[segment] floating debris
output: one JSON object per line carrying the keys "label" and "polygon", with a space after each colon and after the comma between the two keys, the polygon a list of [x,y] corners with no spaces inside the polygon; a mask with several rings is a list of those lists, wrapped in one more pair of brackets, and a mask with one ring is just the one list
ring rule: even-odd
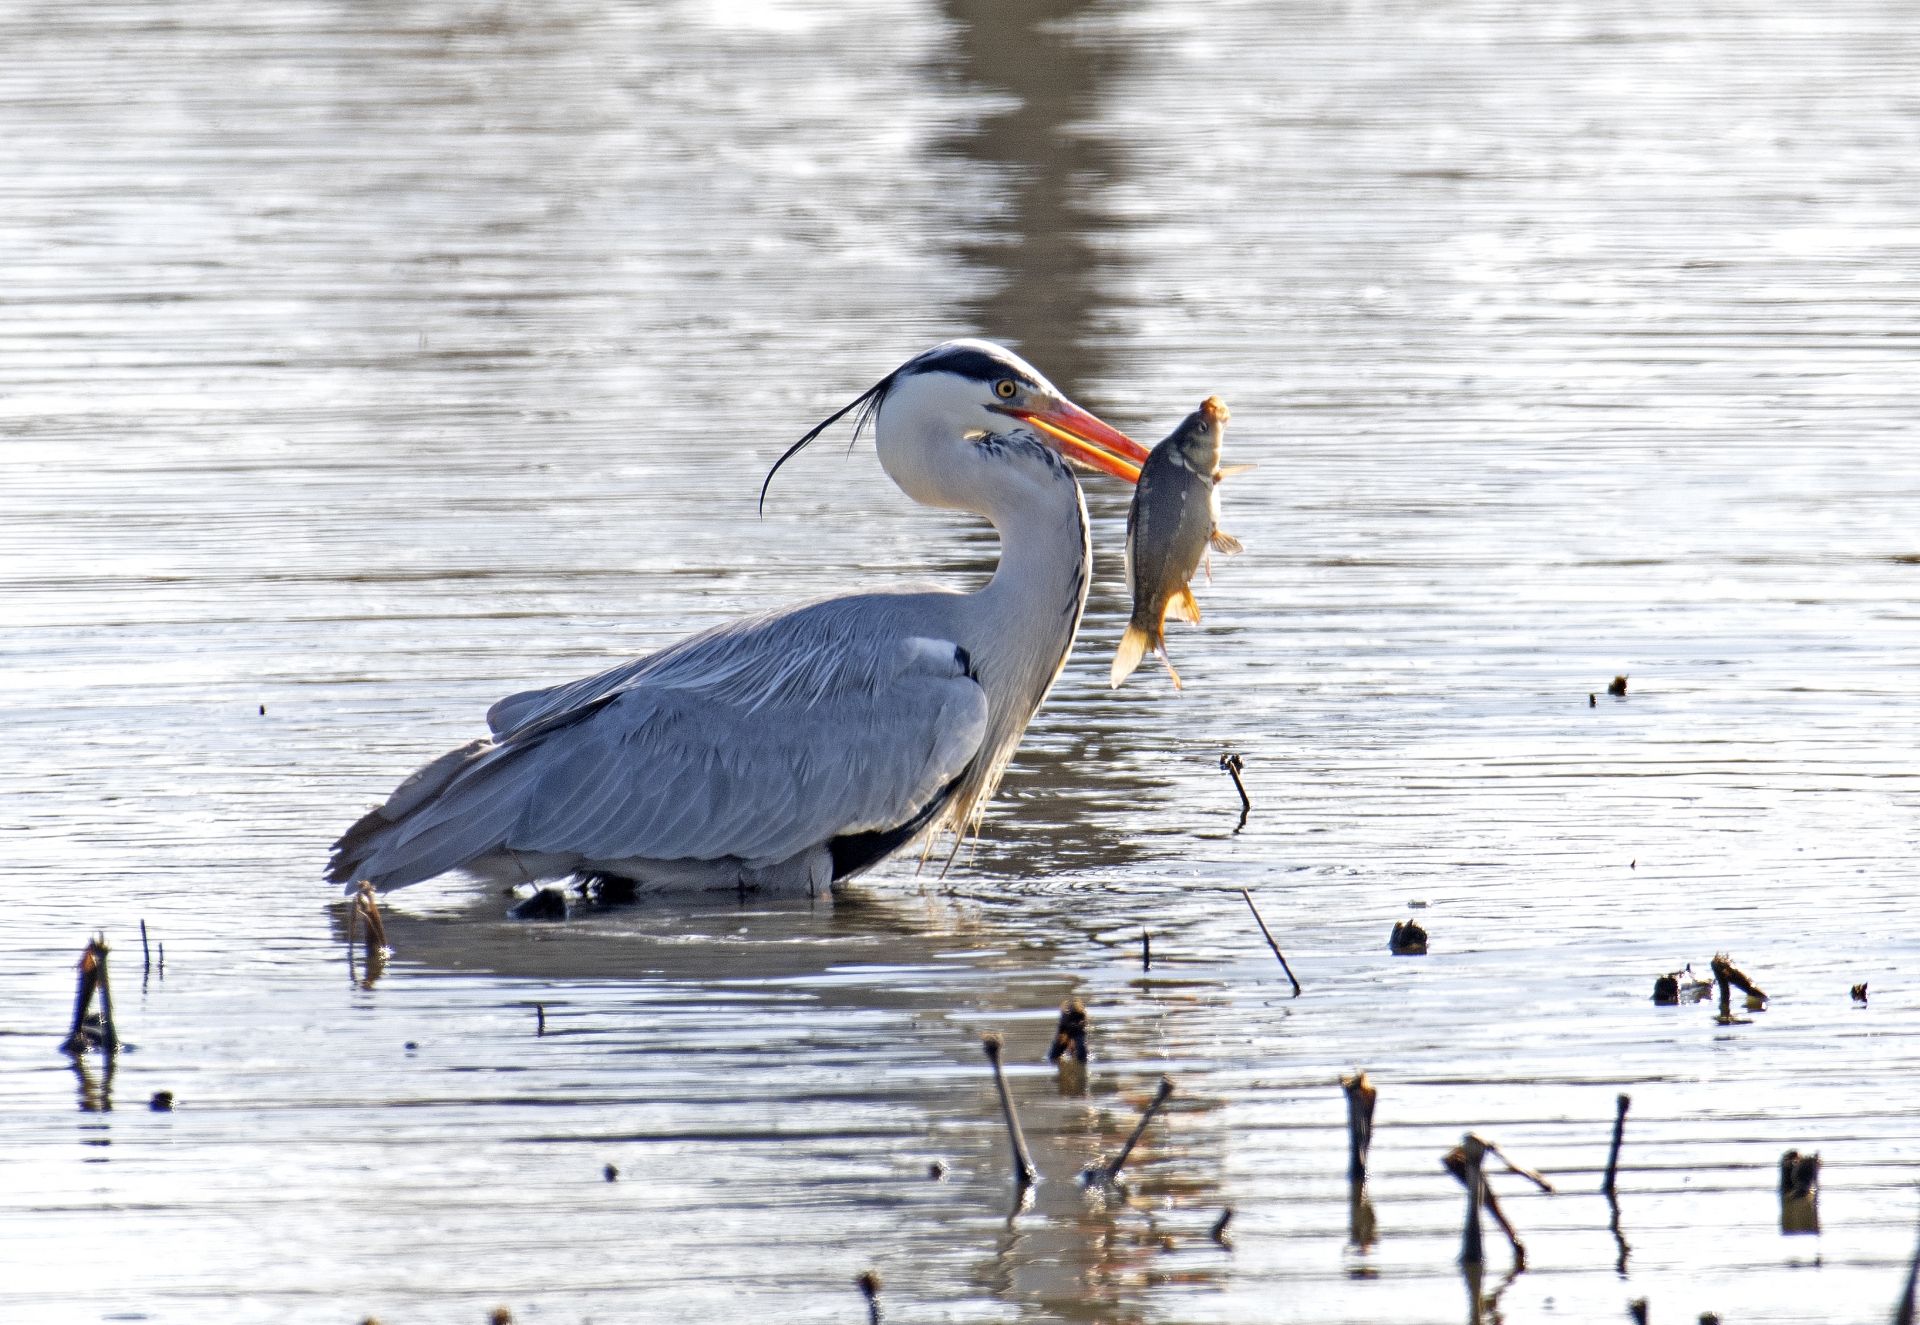
{"label": "floating debris", "polygon": [[1234,1215],[1233,1208],[1229,1206],[1225,1208],[1220,1216],[1211,1227],[1209,1236],[1214,1242],[1230,1248],[1231,1244],[1227,1235],[1229,1225]]}
{"label": "floating debris", "polygon": [[983,1037],[983,1049],[992,1067],[994,1079],[1009,1131],[1015,1164],[1017,1188],[1024,1189],[1037,1181],[1038,1174],[1030,1155],[1021,1130],[1014,1104],[1003,1074],[1001,1059],[1003,1040],[999,1033],[989,1033]]}
{"label": "floating debris", "polygon": [[1789,1150],[1781,1156],[1779,1185],[1781,1233],[1786,1234],[1816,1234],[1820,1232],[1817,1207],[1820,1160],[1818,1153],[1803,1155],[1796,1150]]}
{"label": "floating debris", "polygon": [[1624,1120],[1630,1106],[1630,1096],[1621,1092],[1616,1098],[1616,1113],[1610,1149],[1601,1191],[1610,1197],[1614,1194],[1617,1165],[1623,1138]]}
{"label": "floating debris", "polygon": [[507,1307],[501,1306],[494,1310],[491,1317],[491,1325],[513,1325],[513,1315]]}
{"label": "floating debris", "polygon": [[1630,1302],[1628,1308],[1630,1314],[1637,1325],[1647,1325],[1648,1319],[1648,1299],[1640,1298]]}
{"label": "floating debris", "polygon": [[174,1107],[174,1097],[171,1091],[162,1090],[154,1093],[149,1102],[149,1110],[155,1112],[171,1112]]}
{"label": "floating debris", "polygon": [[882,1318],[879,1296],[883,1284],[880,1276],[875,1270],[869,1269],[857,1277],[856,1282],[868,1305],[870,1325],[878,1325]]}
{"label": "floating debris", "polygon": [[[87,943],[77,964],[78,978],[73,1018],[69,1034],[61,1047],[66,1054],[79,1055],[91,1048],[101,1048],[110,1058],[121,1048],[113,1018],[110,984],[107,966],[110,950],[102,934],[97,934]],[[101,1010],[97,1015],[89,1011],[97,993]]]}
{"label": "floating debris", "polygon": [[1389,945],[1390,952],[1396,955],[1428,955],[1428,934],[1417,922],[1410,921],[1395,923],[1390,934]]}
{"label": "floating debris", "polygon": [[617,1182],[620,1175],[619,1169],[613,1164],[609,1162],[605,1165],[603,1170],[604,1180],[608,1183],[613,1183]]}
{"label": "floating debris", "polygon": [[1865,982],[1851,987],[1851,997],[1854,1002],[1864,1005],[1868,1003],[1868,984]]}
{"label": "floating debris", "polygon": [[546,1029],[546,1018],[543,1004],[535,1004],[536,1015],[537,1019],[536,1032],[537,1037],[544,1037]]}
{"label": "floating debris", "polygon": [[1590,692],[1589,697],[1589,707],[1592,708],[1597,707],[1597,699],[1595,693]]}
{"label": "floating debris", "polygon": [[1074,1062],[1083,1063],[1088,1061],[1087,1040],[1088,1017],[1083,1004],[1077,999],[1069,999],[1063,1003],[1055,1036],[1048,1054],[1049,1062],[1059,1062],[1064,1055],[1069,1055]]}
{"label": "floating debris", "polygon": [[1628,677],[1624,675],[1617,675],[1610,683],[1607,690],[1610,696],[1619,697],[1624,697],[1627,692]]}
{"label": "floating debris", "polygon": [[1678,973],[1671,973],[1656,978],[1652,1000],[1657,1006],[1674,1006],[1679,1004],[1679,992]]}
{"label": "floating debris", "polygon": [[928,1177],[934,1181],[943,1181],[949,1173],[949,1167],[944,1160],[935,1159],[928,1166]]}
{"label": "floating debris", "polygon": [[1378,1091],[1370,1083],[1364,1071],[1357,1069],[1354,1073],[1342,1076],[1339,1081],[1347,1097],[1349,1137],[1349,1179],[1354,1184],[1365,1183],[1373,1113]]}
{"label": "floating debris", "polygon": [[1259,912],[1248,890],[1240,889],[1263,935],[1287,976],[1292,987],[1294,997],[1300,996],[1302,987],[1292,972],[1284,955],[1278,947]]}
{"label": "floating debris", "polygon": [[1176,1090],[1170,1078],[1162,1076],[1156,1096],[1146,1109],[1134,1131],[1114,1160],[1110,1164],[1089,1166],[1079,1175],[1086,1186],[1104,1186],[1114,1182],[1140,1139],[1156,1114]]}

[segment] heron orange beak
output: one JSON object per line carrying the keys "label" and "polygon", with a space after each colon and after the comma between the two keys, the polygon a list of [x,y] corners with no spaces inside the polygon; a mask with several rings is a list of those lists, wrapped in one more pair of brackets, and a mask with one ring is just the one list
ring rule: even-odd
{"label": "heron orange beak", "polygon": [[1000,407],[1003,412],[1031,423],[1054,439],[1061,453],[1069,459],[1133,483],[1138,483],[1141,467],[1149,454],[1148,450],[1084,410],[1064,399],[1059,399],[1038,410],[1015,405]]}

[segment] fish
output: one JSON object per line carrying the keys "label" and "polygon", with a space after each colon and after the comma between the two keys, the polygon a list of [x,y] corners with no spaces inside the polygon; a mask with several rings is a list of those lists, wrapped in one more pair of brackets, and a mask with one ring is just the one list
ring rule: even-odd
{"label": "fish", "polygon": [[1218,481],[1252,466],[1221,467],[1219,461],[1228,409],[1218,397],[1209,397],[1151,451],[1142,468],[1128,516],[1125,566],[1133,610],[1111,667],[1110,684],[1115,689],[1131,674],[1151,647],[1165,663],[1177,690],[1182,682],[1166,651],[1163,629],[1166,616],[1196,624],[1202,617],[1189,583],[1210,550],[1233,555],[1244,550],[1242,543],[1219,528]]}

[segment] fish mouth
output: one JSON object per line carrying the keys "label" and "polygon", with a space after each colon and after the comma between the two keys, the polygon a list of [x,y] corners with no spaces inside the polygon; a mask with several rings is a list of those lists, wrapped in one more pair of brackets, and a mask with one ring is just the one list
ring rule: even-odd
{"label": "fish mouth", "polygon": [[1149,455],[1148,450],[1088,412],[1064,399],[1056,399],[1036,408],[1016,404],[996,407],[998,411],[1028,422],[1044,432],[1066,458],[1137,485],[1142,465]]}

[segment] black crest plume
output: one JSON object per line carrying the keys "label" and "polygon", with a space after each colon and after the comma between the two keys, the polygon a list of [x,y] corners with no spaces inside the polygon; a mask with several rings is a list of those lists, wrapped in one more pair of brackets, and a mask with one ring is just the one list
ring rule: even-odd
{"label": "black crest plume", "polygon": [[759,501],[759,513],[764,516],[764,501],[774,475],[782,465],[819,436],[828,428],[850,413],[857,411],[852,439],[856,441],[862,430],[872,425],[888,392],[899,374],[897,369],[866,390],[849,403],[812,428],[787,450],[773,465],[764,481]]}

